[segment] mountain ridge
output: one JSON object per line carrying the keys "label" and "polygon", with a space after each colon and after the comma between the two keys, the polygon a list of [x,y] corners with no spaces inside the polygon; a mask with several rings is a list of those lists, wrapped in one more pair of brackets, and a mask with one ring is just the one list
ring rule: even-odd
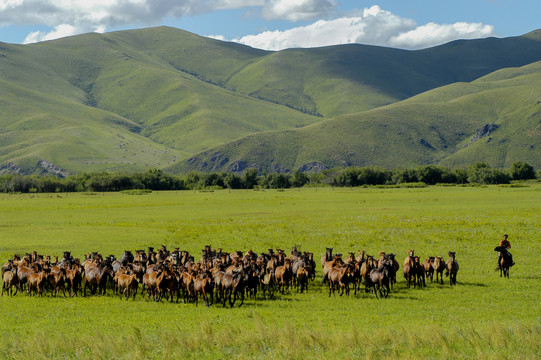
{"label": "mountain ridge", "polygon": [[[313,135],[310,129],[335,121],[347,127],[343,117],[388,107],[440,87],[456,83],[469,82],[503,68],[523,66],[541,60],[541,31],[537,30],[520,37],[462,40],[423,50],[411,51],[356,44],[307,49],[291,49],[273,52],[256,49],[243,45],[206,38],[175,28],[159,27],[98,34],[86,34],[29,45],[0,44],[0,166],[24,172],[48,171],[37,166],[41,160],[70,172],[105,170],[138,171],[153,167],[182,171],[192,168],[185,161],[199,164],[198,157],[222,146],[230,147],[257,134],[265,137],[275,133],[296,134],[292,141],[303,141],[299,134]],[[337,158],[330,164],[355,163],[352,159],[356,155],[336,138],[337,147],[344,146],[344,151],[330,155],[317,148],[305,163],[289,160],[298,146],[287,143],[288,136],[280,135],[285,151],[278,151],[272,166],[260,164],[261,169],[273,168],[290,171],[308,164],[324,164],[323,158]],[[218,161],[236,170],[243,159],[228,159]],[[439,148],[425,135],[420,150]],[[439,161],[436,156],[421,157],[417,161]],[[469,90],[464,86],[456,89],[464,97]],[[424,101],[437,102],[437,96],[426,96]],[[369,144],[372,139],[359,137],[357,141]]]}

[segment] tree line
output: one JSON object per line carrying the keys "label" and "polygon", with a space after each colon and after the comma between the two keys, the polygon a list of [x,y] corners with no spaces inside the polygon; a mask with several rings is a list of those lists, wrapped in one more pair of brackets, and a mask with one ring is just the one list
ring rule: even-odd
{"label": "tree line", "polygon": [[158,169],[152,169],[145,172],[131,174],[110,172],[86,172],[65,177],[32,175],[8,174],[0,176],[0,192],[7,193],[93,192],[120,191],[137,189],[148,190],[244,189],[280,189],[301,187],[307,185],[316,186],[323,185],[341,187],[353,187],[369,185],[389,185],[412,184],[430,185],[441,184],[508,184],[513,180],[527,180],[537,178],[536,172],[532,166],[523,162],[516,162],[507,170],[496,169],[483,162],[479,162],[464,168],[450,168],[433,165],[427,165],[414,168],[399,168],[391,170],[374,166],[341,168],[326,170],[319,173],[312,172],[307,173],[297,170],[292,173],[260,173],[256,168],[248,168],[242,174],[222,172],[212,172],[208,173],[193,171],[183,175],[174,175]]}

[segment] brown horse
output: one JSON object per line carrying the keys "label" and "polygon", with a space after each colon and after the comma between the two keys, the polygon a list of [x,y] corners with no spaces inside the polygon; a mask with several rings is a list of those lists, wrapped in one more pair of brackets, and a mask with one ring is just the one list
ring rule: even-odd
{"label": "brown horse", "polygon": [[297,291],[298,293],[300,287],[300,291],[302,294],[304,290],[308,291],[308,282],[310,274],[306,267],[302,267],[297,270],[296,278],[297,276]]}
{"label": "brown horse", "polygon": [[160,265],[152,265],[147,268],[146,272],[143,276],[143,282],[141,295],[144,297],[145,289],[147,292],[147,298],[153,297],[154,301],[156,298],[158,293],[157,289],[156,280],[158,276],[160,276],[163,270]]}
{"label": "brown horse", "polygon": [[[210,272],[205,272],[195,278],[194,282],[194,286],[195,298],[196,306],[198,303],[198,299],[200,293],[203,297],[205,306],[209,307],[213,302],[213,289],[214,285],[212,276],[211,276]],[[209,295],[210,297],[210,303],[209,300]]]}
{"label": "brown horse", "polygon": [[[138,282],[136,274],[126,275],[128,274],[119,274],[115,274],[116,281],[118,285],[119,291],[119,296],[121,300],[124,293],[127,301],[133,293],[133,301],[137,293],[138,287]],[[122,289],[122,292],[119,290]]]}
{"label": "brown horse", "polygon": [[342,260],[341,255],[335,255],[333,259],[330,261],[326,261],[323,267],[323,276],[322,283],[325,284],[328,280],[328,275],[332,269],[336,266],[340,266],[344,264]]}
{"label": "brown horse", "polygon": [[448,254],[451,258],[446,262],[446,266],[447,270],[446,275],[450,277],[450,285],[455,285],[456,283],[456,278],[459,267],[458,262],[455,261],[456,252],[449,252]]}
{"label": "brown horse", "polygon": [[62,269],[57,268],[59,267],[54,266],[51,271],[48,275],[48,280],[51,287],[51,291],[55,293],[53,294],[57,297],[60,290],[63,292],[64,297],[66,297],[65,285],[66,281],[66,270],[62,268]]}
{"label": "brown horse", "polygon": [[322,268],[325,264],[325,263],[333,260],[333,256],[332,254],[333,248],[326,248],[326,252],[321,257],[321,262]]}
{"label": "brown horse", "polygon": [[413,266],[414,260],[414,250],[410,249],[408,252],[408,256],[405,259],[403,265],[405,266],[408,262],[410,265],[410,267]]}
{"label": "brown horse", "polygon": [[439,277],[441,285],[443,285],[443,271],[446,269],[446,265],[444,261],[442,256],[436,256],[432,265],[433,269],[436,274],[436,284],[438,281],[438,277]]}
{"label": "brown horse", "polygon": [[278,266],[275,271],[275,278],[279,288],[279,289],[283,295],[285,288],[289,293],[289,287],[292,279],[291,260],[287,257],[283,266]]}
{"label": "brown horse", "polygon": [[387,260],[383,260],[383,266],[371,270],[369,275],[368,282],[368,288],[373,288],[376,298],[378,298],[378,291],[381,297],[387,297],[390,291],[389,282],[389,269],[392,265]]}
{"label": "brown horse", "polygon": [[42,296],[45,285],[47,278],[47,273],[43,271],[39,271],[41,272],[36,272],[32,273],[28,279],[27,284],[27,293],[31,296],[37,292],[37,296]]}
{"label": "brown horse", "polygon": [[347,295],[349,295],[349,284],[354,282],[354,264],[349,263],[339,267],[335,267],[330,271],[328,275],[329,285],[329,298],[331,295],[331,291],[334,296],[336,287],[340,287],[340,296],[344,295],[344,289]]}
{"label": "brown horse", "polygon": [[[6,291],[10,297],[11,296],[16,295],[18,290],[17,286],[18,282],[17,271],[17,267],[13,265],[10,269],[6,269],[2,275],[3,284],[2,287],[2,291],[1,295],[3,295],[4,291]],[[12,287],[15,287],[15,294],[13,294],[13,290]]]}
{"label": "brown horse", "polygon": [[430,282],[433,282],[433,278],[434,270],[433,266],[435,258],[436,257],[428,257],[428,258],[424,260],[423,265],[425,272],[427,278],[430,279]]}
{"label": "brown horse", "polygon": [[66,276],[68,291],[70,297],[77,296],[77,292],[82,292],[82,267],[78,264],[74,264],[71,268],[66,270]]}
{"label": "brown horse", "polygon": [[224,308],[227,298],[231,307],[233,307],[236,300],[239,295],[241,299],[241,303],[239,307],[243,305],[244,299],[244,274],[242,270],[234,272],[233,274],[225,274],[222,280],[222,287],[223,293],[222,298]]}
{"label": "brown horse", "polygon": [[410,288],[412,281],[415,287],[416,277],[415,261],[414,250],[409,249],[408,254],[403,263],[403,269],[404,277],[406,281],[407,285],[408,288],[409,286]]}

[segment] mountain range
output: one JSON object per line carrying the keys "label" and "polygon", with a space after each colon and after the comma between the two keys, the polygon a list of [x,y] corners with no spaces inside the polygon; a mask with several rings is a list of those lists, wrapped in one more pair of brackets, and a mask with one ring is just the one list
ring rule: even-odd
{"label": "mountain range", "polygon": [[170,27],[160,27],[101,34],[87,34],[28,45],[0,44],[0,172],[67,174],[103,170],[134,172],[156,167],[178,174],[192,170],[240,172],[250,167],[265,171],[321,170],[339,166],[359,166],[376,165],[390,168],[434,164],[456,167],[482,160],[496,167],[507,167],[516,161],[524,161],[541,169],[541,29],[518,37],[462,40],[427,49],[412,51],[355,44],[272,52],[208,38]]}

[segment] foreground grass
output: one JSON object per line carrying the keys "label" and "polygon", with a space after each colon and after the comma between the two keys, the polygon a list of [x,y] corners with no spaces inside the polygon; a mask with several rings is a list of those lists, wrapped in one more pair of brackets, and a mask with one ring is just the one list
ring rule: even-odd
{"label": "foreground grass", "polygon": [[[540,250],[541,190],[539,183],[525,188],[479,188],[371,189],[307,189],[284,191],[161,192],[138,196],[116,194],[0,195],[0,259],[5,260],[14,254],[33,250],[54,255],[70,249],[75,256],[98,250],[104,255],[164,244],[198,254],[206,243],[230,251],[252,249],[257,252],[300,245],[302,250],[313,251],[318,259],[327,246],[345,254],[362,249],[373,255],[382,250],[396,252],[400,262],[411,247],[421,256],[446,255],[449,250],[456,251],[460,267],[457,286],[429,284],[425,290],[408,289],[401,283],[388,299],[380,300],[363,293],[356,296],[329,298],[327,290],[316,281],[306,294],[279,295],[275,300],[247,300],[242,308],[224,309],[219,305],[208,308],[191,304],[154,303],[137,297],[135,301],[120,300],[112,296],[79,298],[30,298],[20,295],[0,298],[0,358],[165,358],[176,356],[191,358],[304,358],[308,357],[423,358],[537,358],[540,353],[541,310],[538,299],[541,294],[541,267],[535,259]],[[517,266],[511,270],[511,279],[502,279],[494,272],[495,254],[493,250],[503,233],[509,233]]]}

